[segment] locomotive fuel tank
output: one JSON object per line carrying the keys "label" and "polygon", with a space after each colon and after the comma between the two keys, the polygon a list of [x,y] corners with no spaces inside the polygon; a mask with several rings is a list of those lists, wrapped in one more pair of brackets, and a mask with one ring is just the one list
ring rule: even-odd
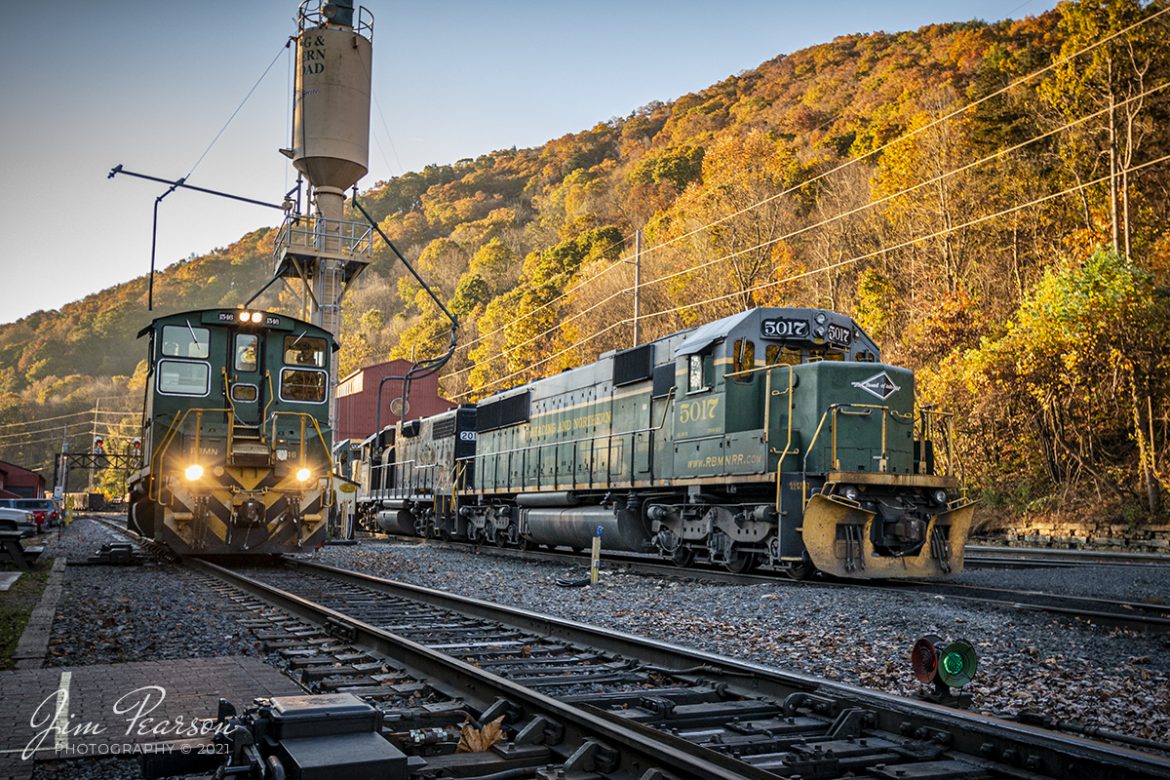
{"label": "locomotive fuel tank", "polygon": [[375,516],[376,523],[379,529],[386,533],[398,535],[412,536],[417,533],[415,519],[413,513],[399,504],[399,508],[394,508],[394,502],[387,502],[391,507],[378,512]]}
{"label": "locomotive fuel tank", "polygon": [[520,525],[522,535],[531,543],[565,546],[573,548],[588,548],[600,528],[603,550],[637,552],[649,549],[647,541],[648,536],[637,509],[630,509],[620,503],[613,508],[595,505],[587,506],[529,507],[520,509]]}

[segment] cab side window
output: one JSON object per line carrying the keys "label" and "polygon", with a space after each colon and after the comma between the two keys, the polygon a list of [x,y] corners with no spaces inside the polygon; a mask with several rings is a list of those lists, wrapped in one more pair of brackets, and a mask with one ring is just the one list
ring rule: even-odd
{"label": "cab side window", "polygon": [[701,353],[688,356],[687,372],[688,376],[687,393],[695,393],[705,391],[710,389],[712,385],[711,379],[713,362],[710,353]]}
{"label": "cab side window", "polygon": [[[749,339],[736,339],[733,345],[733,359],[732,363],[733,375],[751,371],[755,366],[755,343]],[[749,375],[744,376],[736,376],[735,380],[743,382],[749,381],[753,378]]]}
{"label": "cab side window", "polygon": [[802,358],[800,350],[796,349],[785,348],[779,345],[768,345],[765,352],[766,362],[769,365],[798,365],[802,362]]}

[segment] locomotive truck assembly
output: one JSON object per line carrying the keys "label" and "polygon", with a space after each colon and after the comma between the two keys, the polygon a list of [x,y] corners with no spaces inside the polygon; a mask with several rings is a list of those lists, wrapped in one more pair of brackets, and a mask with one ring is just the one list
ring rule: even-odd
{"label": "locomotive truck assembly", "polygon": [[760,566],[803,577],[815,570],[850,579],[943,576],[960,572],[973,510],[947,453],[948,419],[933,409],[915,407],[913,372],[881,362],[878,347],[851,318],[822,309],[757,308],[626,350],[607,353],[596,361],[431,417],[396,423],[363,441],[351,475],[363,485],[358,501],[360,523],[392,533],[511,545],[588,546],[597,534],[607,550],[655,553],[684,566],[698,559],[739,571]]}

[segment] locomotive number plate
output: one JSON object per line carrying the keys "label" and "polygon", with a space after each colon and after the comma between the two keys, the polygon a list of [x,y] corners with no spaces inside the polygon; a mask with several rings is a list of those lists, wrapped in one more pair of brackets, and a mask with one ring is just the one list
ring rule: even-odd
{"label": "locomotive number plate", "polygon": [[853,336],[851,328],[835,324],[829,324],[827,327],[827,335],[829,342],[837,345],[846,346],[850,345]]}
{"label": "locomotive number plate", "polygon": [[810,329],[808,320],[796,319],[774,318],[763,320],[761,324],[761,337],[766,338],[776,339],[791,338],[808,338]]}

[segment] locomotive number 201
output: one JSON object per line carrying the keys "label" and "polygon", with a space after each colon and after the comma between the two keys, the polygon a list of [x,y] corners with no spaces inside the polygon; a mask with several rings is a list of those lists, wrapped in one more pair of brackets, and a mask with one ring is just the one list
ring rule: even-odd
{"label": "locomotive number 201", "polygon": [[679,407],[679,420],[680,424],[714,419],[719,402],[719,398],[709,398],[690,402],[681,403]]}

